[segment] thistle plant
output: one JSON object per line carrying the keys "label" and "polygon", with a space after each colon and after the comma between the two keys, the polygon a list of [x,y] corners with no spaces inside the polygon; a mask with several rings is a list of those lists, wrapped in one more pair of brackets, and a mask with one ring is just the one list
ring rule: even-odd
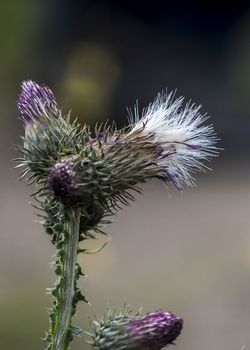
{"label": "thistle plant", "polygon": [[[47,350],[67,350],[74,336],[80,334],[81,329],[71,323],[79,301],[88,302],[76,283],[83,273],[77,261],[77,254],[89,251],[80,247],[79,242],[94,238],[98,233],[105,234],[102,226],[110,222],[109,218],[123,205],[128,205],[134,198],[133,194],[141,191],[141,184],[155,178],[180,190],[187,186],[192,186],[194,182],[193,175],[194,171],[206,171],[207,167],[202,163],[217,154],[216,138],[212,125],[203,125],[207,118],[200,113],[200,106],[185,102],[183,97],[174,99],[174,94],[161,94],[139,115],[138,107],[129,112],[129,125],[121,129],[117,129],[116,124],[97,124],[93,133],[88,125],[82,125],[68,113],[64,115],[58,104],[52,91],[47,87],[31,81],[24,81],[18,101],[19,115],[25,130],[18,167],[22,168],[19,179],[25,179],[28,185],[34,184],[35,188],[34,196],[44,227],[56,249],[54,268],[57,279],[54,287],[50,289],[53,300],[53,306],[50,311],[50,328],[46,335]],[[147,349],[159,350],[174,341],[182,327],[182,320],[171,313],[162,311],[148,314],[144,317],[134,316],[125,308],[120,315],[110,311],[103,320],[93,321],[94,329],[92,345],[98,350]]]}

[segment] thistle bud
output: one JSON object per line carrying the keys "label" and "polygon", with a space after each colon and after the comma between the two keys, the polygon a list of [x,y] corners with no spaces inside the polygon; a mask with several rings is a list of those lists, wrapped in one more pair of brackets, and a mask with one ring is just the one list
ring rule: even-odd
{"label": "thistle bud", "polygon": [[43,85],[39,85],[31,80],[27,80],[22,82],[22,89],[18,99],[18,107],[20,119],[21,119],[25,126],[34,124],[38,121],[42,122],[44,117],[53,115],[53,116],[57,117],[59,113],[59,109],[55,98],[53,93],[47,86]]}
{"label": "thistle bud", "polygon": [[79,201],[80,192],[78,176],[76,170],[74,163],[71,159],[63,159],[54,165],[50,170],[48,181],[48,187],[53,193],[62,203],[67,204],[73,204]]}
{"label": "thistle bud", "polygon": [[117,315],[109,311],[105,318],[102,320],[95,320],[92,325],[94,332],[92,344],[93,348],[99,350],[150,350],[159,350],[174,342],[181,332],[183,324],[183,320],[179,317],[169,312],[157,311],[158,312],[149,313],[142,317],[138,315],[132,316],[127,308],[122,313]]}

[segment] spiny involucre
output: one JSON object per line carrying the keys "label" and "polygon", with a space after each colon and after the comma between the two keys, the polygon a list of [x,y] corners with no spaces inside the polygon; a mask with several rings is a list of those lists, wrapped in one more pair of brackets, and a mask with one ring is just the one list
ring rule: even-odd
{"label": "spiny involucre", "polygon": [[136,107],[134,115],[130,114],[130,125],[124,129],[118,130],[115,125],[96,126],[94,136],[87,125],[80,126],[75,119],[72,123],[69,115],[63,117],[52,91],[48,88],[31,81],[27,81],[22,83],[22,91],[19,97],[18,106],[20,116],[25,126],[30,131],[25,133],[23,150],[24,156],[23,164],[27,166],[24,174],[31,173],[31,179],[38,182],[44,191],[48,191],[65,205],[79,205],[86,209],[96,203],[106,210],[118,209],[120,202],[127,205],[132,198],[131,190],[139,191],[138,185],[153,178],[157,178],[167,183],[172,183],[177,189],[182,190],[183,186],[193,184],[193,171],[204,171],[207,167],[202,163],[217,154],[216,137],[212,126],[203,124],[208,118],[200,113],[200,106],[184,102],[182,97],[175,99],[173,94],[159,94],[155,101],[144,110],[141,117]]}
{"label": "spiny involucre", "polygon": [[145,316],[140,316],[139,313],[132,315],[128,307],[125,307],[121,313],[117,314],[110,309],[109,308],[103,319],[94,319],[91,324],[93,333],[86,333],[92,338],[89,342],[95,350],[160,350],[168,345],[172,344],[181,332],[183,325],[183,320],[179,317],[170,312],[162,311],[158,311],[146,314]]}

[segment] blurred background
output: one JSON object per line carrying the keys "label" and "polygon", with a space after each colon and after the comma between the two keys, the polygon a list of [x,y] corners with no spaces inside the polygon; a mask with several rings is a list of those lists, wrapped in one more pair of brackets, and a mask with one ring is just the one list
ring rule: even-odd
{"label": "blurred background", "polygon": [[[17,173],[13,168],[12,159],[18,156],[12,145],[19,143],[23,130],[17,115],[16,101],[22,79],[30,79],[50,85],[65,113],[71,108],[81,122],[93,125],[98,121],[114,119],[120,127],[127,121],[126,107],[132,107],[138,98],[140,108],[146,106],[160,90],[177,90],[177,96],[182,95],[204,106],[202,111],[208,113],[221,140],[218,145],[225,149],[212,163],[213,172],[197,177],[197,186],[181,194],[171,188],[169,193],[160,183],[154,182],[145,186],[143,196],[138,196],[137,201],[116,215],[114,223],[105,228],[112,239],[106,248],[97,255],[81,257],[81,264],[88,277],[81,281],[81,286],[93,306],[81,305],[75,322],[88,328],[88,317],[103,313],[108,303],[120,310],[127,301],[135,311],[142,305],[144,312],[161,309],[170,310],[182,316],[185,321],[183,333],[176,343],[179,350],[237,350],[250,348],[250,246],[249,217],[250,189],[249,183],[250,117],[250,2],[241,0],[228,2],[184,1],[150,1],[18,0],[0,0],[0,125],[1,175],[0,218],[0,350],[37,350],[45,348],[41,338],[48,327],[46,308],[51,304],[44,288],[53,286],[55,276],[49,264],[55,252],[42,228],[36,221],[35,210],[29,205],[31,189],[16,181]],[[72,344],[72,350],[89,349],[81,337]],[[87,246],[96,247],[104,241],[101,236],[99,241]]]}

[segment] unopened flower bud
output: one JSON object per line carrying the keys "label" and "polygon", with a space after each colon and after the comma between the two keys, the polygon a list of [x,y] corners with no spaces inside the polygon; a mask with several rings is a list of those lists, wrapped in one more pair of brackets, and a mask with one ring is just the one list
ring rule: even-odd
{"label": "unopened flower bud", "polygon": [[48,184],[49,188],[58,199],[65,204],[74,204],[79,200],[80,192],[78,181],[77,171],[76,171],[74,163],[69,159],[63,159],[54,165],[50,170],[48,180]]}
{"label": "unopened flower bud", "polygon": [[109,312],[103,320],[97,320],[93,321],[93,325],[94,335],[92,335],[93,340],[91,343],[94,349],[101,350],[159,350],[174,342],[181,332],[183,324],[183,320],[179,317],[169,312],[160,311],[149,313],[142,317],[129,315],[130,314],[127,308],[119,315]]}

